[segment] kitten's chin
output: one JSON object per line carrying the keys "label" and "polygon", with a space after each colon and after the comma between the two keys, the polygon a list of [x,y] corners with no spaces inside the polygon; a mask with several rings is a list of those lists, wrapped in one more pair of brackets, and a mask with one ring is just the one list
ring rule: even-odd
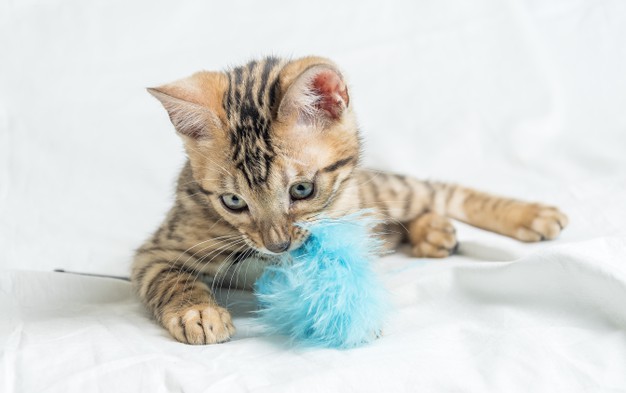
{"label": "kitten's chin", "polygon": [[271,251],[264,247],[258,248],[260,247],[253,247],[256,251],[264,255],[269,256],[275,257],[283,255],[288,253],[298,248],[302,245],[303,241],[295,241],[291,243],[291,244],[285,251],[279,252],[275,252]]}
{"label": "kitten's chin", "polygon": [[291,251],[291,247],[288,249],[282,252],[273,252],[269,250],[264,247],[260,248],[254,248],[255,250],[261,254],[266,256],[270,256],[274,257],[283,255]]}

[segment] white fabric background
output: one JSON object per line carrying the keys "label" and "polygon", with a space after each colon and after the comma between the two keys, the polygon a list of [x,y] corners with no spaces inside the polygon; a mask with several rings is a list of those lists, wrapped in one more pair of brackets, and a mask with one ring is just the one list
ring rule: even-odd
{"label": "white fabric background", "polygon": [[[0,281],[0,392],[86,391],[418,391],[564,391],[613,392],[626,390],[626,3],[619,0],[456,0],[388,2],[231,2],[77,1],[1,0],[0,5]],[[382,340],[354,351],[307,350],[285,347],[279,338],[263,338],[249,311],[253,306],[250,294],[234,292],[220,296],[234,311],[238,333],[228,345],[191,347],[173,342],[136,302],[127,282],[51,273],[52,268],[127,276],[133,250],[156,227],[172,201],[173,181],[184,160],[183,150],[161,106],[143,90],[202,69],[220,69],[267,53],[293,57],[315,53],[333,58],[349,78],[351,94],[366,141],[366,164],[429,178],[455,181],[494,192],[557,204],[570,216],[571,224],[558,241],[528,245],[459,224],[460,255],[446,260],[413,260],[400,253],[383,259],[376,265],[393,296],[395,311]]]}

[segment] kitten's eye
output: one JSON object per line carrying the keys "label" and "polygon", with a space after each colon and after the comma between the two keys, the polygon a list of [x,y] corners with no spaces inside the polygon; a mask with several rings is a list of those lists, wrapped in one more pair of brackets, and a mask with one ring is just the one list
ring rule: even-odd
{"label": "kitten's eye", "polygon": [[222,202],[229,210],[237,212],[243,211],[247,207],[247,203],[240,197],[234,194],[225,194],[220,197]]}
{"label": "kitten's eye", "polygon": [[290,194],[293,200],[298,200],[305,199],[311,196],[314,190],[314,186],[312,182],[301,182],[295,184],[291,186],[290,190]]}

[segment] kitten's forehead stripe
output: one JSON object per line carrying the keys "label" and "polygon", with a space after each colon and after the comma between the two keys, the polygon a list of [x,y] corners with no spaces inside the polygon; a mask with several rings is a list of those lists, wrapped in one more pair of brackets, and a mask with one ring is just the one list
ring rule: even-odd
{"label": "kitten's forehead stripe", "polygon": [[268,89],[262,88],[268,85],[268,80],[271,70],[279,63],[278,59],[274,58],[268,58],[263,66],[263,70],[260,81],[259,86],[258,92],[258,96],[257,100],[260,106],[263,106],[265,102],[265,97]]}
{"label": "kitten's forehead stripe", "polygon": [[349,164],[354,160],[354,156],[351,156],[346,158],[340,159],[329,165],[321,170],[323,172],[332,172]]}
{"label": "kitten's forehead stripe", "polygon": [[275,58],[270,57],[260,61],[253,61],[243,66],[235,68],[227,72],[228,82],[228,88],[225,94],[224,107],[228,120],[231,148],[231,155],[236,167],[241,171],[250,187],[264,185],[269,176],[273,160],[276,154],[272,145],[271,134],[272,113],[277,93],[279,72],[285,63]]}
{"label": "kitten's forehead stripe", "polygon": [[225,95],[225,99],[223,100],[224,104],[224,108],[228,114],[228,108],[230,108],[232,104],[233,85],[231,72],[227,74],[228,82],[228,87],[227,91]]}
{"label": "kitten's forehead stripe", "polygon": [[199,186],[199,191],[204,194],[208,196],[213,194],[215,192],[206,189],[200,185]]}

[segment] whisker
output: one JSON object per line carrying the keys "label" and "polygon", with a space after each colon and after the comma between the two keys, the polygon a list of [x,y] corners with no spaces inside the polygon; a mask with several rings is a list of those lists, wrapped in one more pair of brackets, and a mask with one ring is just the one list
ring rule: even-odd
{"label": "whisker", "polygon": [[[225,303],[226,302],[227,304],[230,297],[230,293],[231,289],[234,289],[232,285],[232,281],[233,277],[237,275],[237,271],[240,270],[243,265],[243,264],[239,263],[235,268],[231,276],[227,290]],[[243,260],[247,259],[251,254],[252,249],[249,249],[244,252],[245,257]],[[237,284],[237,280],[235,285],[236,286]]]}
{"label": "whisker", "polygon": [[[215,240],[215,238],[211,238],[213,239],[208,239],[201,242],[197,243],[183,251],[178,256],[175,260],[169,262],[169,268],[167,272],[164,274],[168,275],[171,271],[178,263],[181,257],[186,254],[189,254],[190,250],[200,245],[210,241]],[[188,259],[195,257],[195,255],[205,249],[207,248],[205,247],[200,250],[193,253],[182,265],[183,266],[190,260]],[[233,236],[231,235],[226,235],[225,237],[229,236]]]}
{"label": "whisker", "polygon": [[[223,253],[224,249],[228,248],[241,243],[241,239],[240,239],[226,244],[219,248],[204,256],[200,259],[194,263],[194,267],[202,264],[206,265],[211,263],[214,259]],[[182,287],[187,287],[193,285],[202,273],[201,269],[197,269],[193,269],[196,273],[190,283],[189,279],[192,275],[188,275]],[[207,262],[205,262],[205,259],[212,255],[212,258]],[[184,297],[182,301],[185,301]]]}
{"label": "whisker", "polygon": [[[240,265],[236,266],[234,271],[229,283],[229,287],[232,287],[232,281],[233,277],[236,277],[235,286],[236,287],[238,287],[239,282],[239,278],[237,274],[243,267],[244,264],[238,264]],[[244,261],[252,256],[256,251],[257,250],[252,249],[248,249],[244,254],[242,261]],[[246,271],[244,274],[244,278],[247,273],[247,268],[248,270],[250,266],[250,262],[244,265],[246,265]]]}
{"label": "whisker", "polygon": [[[220,272],[224,271],[224,274],[226,274],[228,270],[232,265],[234,262],[234,260],[230,261],[226,259],[225,259],[221,266],[219,267],[214,276],[214,280],[212,284],[211,289],[214,290],[216,284],[221,286],[225,277],[220,278]],[[244,244],[239,247],[238,250],[242,249],[244,247],[248,245],[244,243]]]}
{"label": "whisker", "polygon": [[[205,250],[211,246],[206,246],[197,251],[190,256],[189,256],[187,260],[180,265],[185,266],[191,258],[196,258],[195,255]],[[170,291],[167,295],[172,295],[180,280],[181,275],[179,275],[176,280],[175,283],[171,286]],[[168,275],[176,264],[180,257],[183,253],[182,252],[176,260],[171,262],[168,271],[164,274]],[[228,236],[223,236],[227,239],[222,239],[216,242],[217,243],[232,241],[230,240],[236,236],[230,235]],[[198,245],[212,240],[214,241],[218,238],[212,238],[214,239],[209,239],[199,243],[191,247],[187,251]],[[194,270],[196,265],[197,261],[192,264],[189,270]],[[207,254],[211,255],[212,253]]]}
{"label": "whisker", "polygon": [[[221,252],[233,246],[241,243],[243,239],[228,239],[223,241],[221,246],[217,248],[212,250],[208,253],[197,259],[192,265],[189,269],[196,271],[200,271],[200,269],[196,269],[196,265],[197,266],[210,264],[216,257],[220,255]],[[207,262],[205,260],[210,257],[212,258]]]}

